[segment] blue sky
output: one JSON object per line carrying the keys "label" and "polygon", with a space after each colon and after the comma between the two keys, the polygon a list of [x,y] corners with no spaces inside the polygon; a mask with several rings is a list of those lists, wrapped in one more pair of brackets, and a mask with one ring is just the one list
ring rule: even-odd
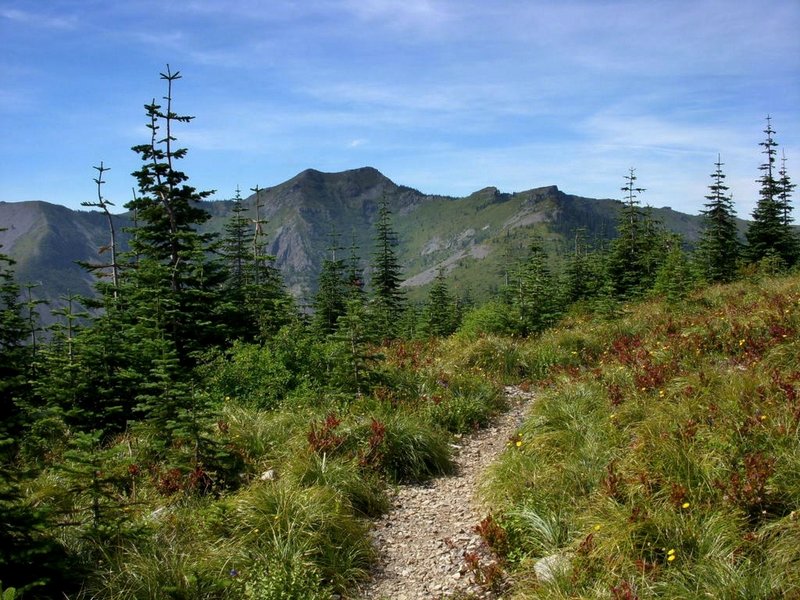
{"label": "blue sky", "polygon": [[492,184],[507,192],[554,184],[566,192],[585,196],[619,198],[628,168],[635,167],[644,203],[698,213],[719,151],[739,215],[748,218],[756,199],[765,117],[769,113],[791,176],[800,180],[800,0],[551,0],[180,0],[0,0],[0,1],[0,201],[44,200],[74,207],[95,197],[93,164],[110,166],[104,195],[120,207],[129,200],[139,159],[129,147],[148,141],[143,104],[166,93],[159,76],[167,63],[183,75],[174,91],[176,111],[197,117],[176,134],[189,153],[181,166],[197,189],[216,189],[215,199],[232,198],[235,189],[274,186],[309,167],[328,172],[373,165],[396,182],[430,193],[460,196]]}

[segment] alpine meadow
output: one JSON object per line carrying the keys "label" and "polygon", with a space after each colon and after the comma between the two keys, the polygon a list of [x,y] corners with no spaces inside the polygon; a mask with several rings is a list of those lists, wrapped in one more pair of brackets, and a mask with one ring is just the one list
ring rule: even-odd
{"label": "alpine meadow", "polygon": [[[752,215],[737,215],[725,168],[725,151],[709,158],[706,194],[696,199],[698,217],[647,205],[647,174],[633,168],[619,174],[619,199],[593,199],[567,194],[553,185],[509,194],[487,187],[461,199],[428,194],[394,183],[370,166],[336,174],[307,169],[282,185],[230,190],[231,200],[214,201],[183,168],[188,151],[177,132],[191,131],[181,73],[167,66],[146,106],[131,199],[119,215],[104,194],[115,165],[98,162],[87,211],[78,212],[39,203],[2,203],[0,271],[0,599],[258,600],[360,598],[382,571],[385,549],[373,534],[379,520],[391,520],[400,490],[458,476],[457,458],[478,431],[490,431],[513,404],[512,390],[532,398],[523,420],[503,442],[504,449],[461,503],[482,506],[483,518],[462,526],[481,537],[480,552],[454,547],[463,560],[458,576],[472,590],[423,597],[545,599],[800,599],[800,236],[793,222],[793,184],[777,120],[765,115],[762,140],[753,140],[752,163],[759,194]],[[436,534],[436,522],[418,524],[419,535]]]}

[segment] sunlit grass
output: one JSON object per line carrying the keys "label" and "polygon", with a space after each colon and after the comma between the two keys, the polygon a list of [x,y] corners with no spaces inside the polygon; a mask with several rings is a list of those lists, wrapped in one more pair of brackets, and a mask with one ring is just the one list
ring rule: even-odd
{"label": "sunlit grass", "polygon": [[[540,382],[536,403],[516,442],[492,470],[484,486],[484,496],[499,512],[513,546],[510,553],[519,571],[516,593],[523,598],[763,598],[798,597],[798,546],[800,414],[800,278],[790,277],[711,287],[679,305],[666,306],[654,301],[627,307],[618,321],[567,320],[559,328],[523,345],[519,355],[540,356],[542,360],[519,360],[531,369],[529,378]],[[539,558],[556,553],[568,559],[569,572],[548,582],[538,581],[531,567]]]}

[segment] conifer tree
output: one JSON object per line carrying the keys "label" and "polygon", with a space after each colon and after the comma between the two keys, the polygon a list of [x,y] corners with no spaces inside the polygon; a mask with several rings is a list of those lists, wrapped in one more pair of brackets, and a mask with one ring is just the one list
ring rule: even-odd
{"label": "conifer tree", "polygon": [[95,390],[86,387],[86,382],[92,380],[86,376],[81,350],[80,335],[82,329],[81,322],[89,319],[89,313],[80,309],[78,297],[72,293],[60,297],[64,304],[61,308],[52,311],[52,315],[59,319],[49,329],[50,340],[41,353],[42,366],[35,382],[36,391],[42,405],[39,418],[49,418],[62,419],[70,425],[82,429],[102,429],[101,425],[104,415],[85,410],[88,398],[94,399]]}
{"label": "conifer tree", "polygon": [[34,376],[36,372],[42,330],[40,316],[38,308],[41,305],[47,304],[45,300],[39,299],[33,294],[33,290],[41,285],[40,283],[25,283],[23,286],[25,290],[25,300],[23,304],[27,332],[28,336],[27,340],[30,346],[31,366],[31,372]]}
{"label": "conifer tree", "polygon": [[164,108],[154,100],[145,106],[151,138],[149,143],[134,146],[133,150],[142,158],[142,167],[134,173],[138,183],[138,195],[125,206],[136,213],[139,224],[131,241],[131,249],[139,258],[134,278],[140,296],[129,300],[141,306],[158,297],[170,306],[164,326],[182,364],[191,364],[190,357],[199,349],[222,342],[225,334],[220,324],[210,318],[208,307],[214,304],[224,278],[222,266],[209,258],[208,251],[215,236],[198,232],[197,227],[208,220],[210,215],[198,204],[214,192],[197,190],[188,184],[188,175],[177,169],[176,162],[186,156],[187,149],[177,147],[174,126],[190,122],[194,117],[178,115],[173,109],[173,84],[182,77],[179,72],[172,72],[167,65],[166,73],[161,73],[161,79],[167,82],[166,104]]}
{"label": "conifer tree", "polygon": [[520,333],[527,335],[540,332],[554,321],[557,317],[561,307],[555,288],[555,281],[547,263],[547,257],[540,243],[534,239],[529,248],[529,256],[520,266],[514,276],[514,282],[513,303],[518,312],[520,321]]}
{"label": "conifer tree", "polygon": [[449,335],[455,331],[458,325],[455,302],[453,297],[448,288],[444,270],[440,267],[429,292],[424,312],[424,322],[425,330],[428,335],[443,337]]}
{"label": "conifer tree", "polygon": [[574,246],[572,254],[568,258],[565,268],[564,297],[567,304],[592,300],[603,294],[605,288],[609,288],[607,265],[607,252],[599,248],[593,249],[586,238],[586,233],[584,229],[580,229],[575,232]]}
{"label": "conifer tree", "polygon": [[612,241],[609,258],[609,273],[617,296],[624,299],[638,296],[651,288],[658,267],[666,254],[663,234],[660,224],[653,219],[649,210],[641,207],[637,196],[646,190],[635,185],[637,178],[632,167],[625,178],[626,184],[621,189],[625,194],[623,206],[620,210],[617,227],[618,237]]}
{"label": "conifer tree", "polygon": [[385,194],[380,202],[375,240],[376,248],[373,257],[371,285],[373,292],[374,313],[376,332],[379,336],[385,338],[391,338],[396,336],[398,332],[398,326],[404,309],[405,301],[404,295],[400,286],[402,281],[400,264],[394,249],[398,242],[397,235],[392,227],[391,214]]}
{"label": "conifer tree", "polygon": [[68,519],[72,524],[85,526],[89,536],[102,545],[109,544],[129,517],[124,510],[127,503],[120,492],[126,482],[124,477],[108,469],[108,465],[113,459],[113,452],[103,447],[102,432],[79,432],[72,436],[70,449],[64,454],[64,462],[59,465],[57,470],[68,477],[70,484],[69,492],[78,500]]}
{"label": "conifer tree", "polygon": [[266,339],[275,335],[281,327],[291,322],[297,316],[294,301],[285,289],[281,275],[274,263],[275,257],[267,253],[267,245],[263,228],[268,221],[263,217],[261,211],[263,207],[259,185],[250,189],[254,194],[254,203],[255,215],[252,220],[253,230],[250,259],[246,270],[247,282],[245,293],[245,303],[250,316],[253,321],[253,334]]}
{"label": "conifer tree", "polygon": [[[147,339],[138,323],[131,325],[131,312],[119,306],[112,293],[106,296],[104,313],[92,321],[91,326],[79,328],[74,334],[72,362],[61,353],[52,357],[57,366],[39,377],[39,395],[61,403],[64,408],[64,417],[71,426],[82,431],[102,431],[105,436],[111,436],[124,430],[134,415],[136,395],[150,368],[150,356],[141,351]],[[59,375],[61,368],[66,372]]]}
{"label": "conifer tree", "polygon": [[[263,302],[264,298],[274,291],[265,268],[265,261],[271,258],[263,255],[263,244],[260,240],[260,229],[263,222],[257,215],[255,222],[254,242],[251,242],[251,219],[247,217],[240,190],[237,186],[232,214],[225,226],[221,247],[221,252],[225,266],[226,274],[224,293],[218,308],[225,317],[232,338],[252,341],[261,334],[261,325],[269,319],[262,314],[266,309]],[[260,208],[258,197],[256,203],[256,211]]]}
{"label": "conifer tree", "polygon": [[725,175],[722,170],[723,163],[718,155],[715,172],[711,174],[712,182],[709,186],[709,194],[704,197],[708,200],[702,213],[704,217],[704,227],[699,244],[699,256],[706,279],[711,282],[723,282],[732,280],[735,275],[740,252],[736,222],[736,216],[731,196],[727,194],[729,188],[724,184]]}
{"label": "conifer tree", "polygon": [[48,594],[60,594],[59,590],[66,586],[65,577],[70,571],[63,552],[50,536],[48,516],[42,509],[29,505],[23,492],[31,475],[18,469],[17,457],[25,421],[23,410],[30,402],[30,346],[25,343],[29,327],[22,315],[23,307],[19,299],[19,285],[14,281],[13,259],[0,251],[0,410],[2,414],[0,421],[0,549],[0,580],[4,585],[17,587],[22,592],[36,587],[46,598]]}
{"label": "conifer tree", "polygon": [[100,250],[101,254],[107,251],[110,251],[110,262],[97,264],[82,263],[84,267],[91,271],[98,271],[102,274],[105,269],[111,269],[111,280],[112,294],[116,298],[118,293],[120,269],[121,267],[118,261],[117,252],[117,244],[116,229],[114,223],[114,219],[108,207],[115,205],[103,197],[102,192],[102,187],[105,182],[102,175],[111,169],[104,166],[102,160],[99,166],[92,167],[98,171],[98,176],[93,179],[97,188],[97,200],[93,202],[81,202],[82,206],[98,208],[104,213],[109,230],[109,242],[107,246],[103,246]]}
{"label": "conifer tree", "polygon": [[338,319],[346,313],[347,286],[344,260],[337,257],[337,233],[331,232],[331,243],[328,250],[329,254],[323,261],[318,283],[318,290],[313,300],[314,317],[313,321],[315,330],[324,336],[333,333],[336,328]]}
{"label": "conifer tree", "polygon": [[783,152],[779,174],[779,193],[778,198],[779,208],[781,212],[781,222],[786,232],[787,239],[785,243],[786,248],[787,260],[788,264],[795,264],[800,258],[800,240],[791,227],[793,221],[791,197],[796,185],[791,180],[786,167],[786,160],[785,152]]}
{"label": "conifer tree", "polygon": [[653,288],[654,293],[665,298],[670,303],[676,303],[686,297],[693,284],[692,274],[688,258],[682,249],[679,238],[675,236],[671,248],[657,271]]}
{"label": "conifer tree", "polygon": [[14,281],[13,260],[7,255],[0,252],[0,407],[3,417],[0,421],[0,464],[6,465],[15,454],[21,425],[20,405],[27,394],[29,354],[30,347],[26,347],[24,343],[28,331],[22,315],[22,306],[19,300],[20,286]]}
{"label": "conifer tree", "polygon": [[771,126],[771,119],[768,115],[764,141],[759,143],[766,158],[759,168],[763,174],[757,181],[760,185],[759,198],[752,215],[753,219],[746,234],[748,243],[747,256],[753,263],[772,256],[777,258],[785,265],[790,266],[797,260],[796,240],[788,222],[789,208],[788,200],[792,189],[781,184],[781,179],[788,181],[788,176],[780,179],[776,170],[776,149],[778,145],[774,138],[775,131]]}
{"label": "conifer tree", "polygon": [[346,311],[339,320],[337,330],[331,335],[341,350],[333,362],[330,378],[336,387],[340,389],[354,392],[359,396],[367,391],[370,385],[371,373],[371,366],[381,358],[371,351],[372,337],[367,325],[370,318],[367,307],[357,296],[351,296],[346,303]]}
{"label": "conifer tree", "polygon": [[356,242],[355,230],[351,234],[350,252],[347,263],[346,284],[347,282],[347,296],[349,300],[354,298],[363,303],[365,301],[364,278],[360,265],[359,248]]}
{"label": "conifer tree", "polygon": [[246,210],[243,204],[240,190],[237,185],[231,216],[223,228],[225,233],[222,243],[222,255],[226,263],[227,271],[226,291],[229,293],[233,292],[237,297],[243,297],[243,290],[248,281],[246,269],[249,262],[248,237],[250,222],[245,215]]}

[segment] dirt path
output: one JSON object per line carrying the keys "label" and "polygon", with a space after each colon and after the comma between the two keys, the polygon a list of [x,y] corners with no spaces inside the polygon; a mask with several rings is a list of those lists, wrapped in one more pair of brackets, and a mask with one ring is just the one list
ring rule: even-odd
{"label": "dirt path", "polygon": [[455,475],[437,479],[421,485],[400,486],[392,500],[393,509],[377,523],[373,532],[373,541],[380,554],[372,581],[361,590],[363,599],[410,600],[470,595],[477,598],[493,598],[498,597],[476,583],[464,560],[465,553],[476,552],[482,565],[493,561],[474,528],[487,514],[487,509],[476,504],[475,494],[480,474],[494,461],[520,426],[532,396],[516,387],[506,387],[511,409],[496,419],[492,426],[460,439],[456,457],[457,471]]}

